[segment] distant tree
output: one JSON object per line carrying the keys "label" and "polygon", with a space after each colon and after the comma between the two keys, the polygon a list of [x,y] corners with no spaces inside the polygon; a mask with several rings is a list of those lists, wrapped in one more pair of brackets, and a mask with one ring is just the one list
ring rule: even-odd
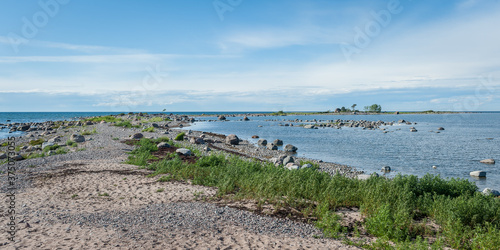
{"label": "distant tree", "polygon": [[374,104],[370,106],[366,106],[365,105],[364,110],[368,112],[374,112],[379,113],[383,110],[382,109],[381,105],[375,104]]}
{"label": "distant tree", "polygon": [[352,111],[355,112],[355,108],[357,105],[358,104],[354,104],[350,107],[352,107]]}
{"label": "distant tree", "polygon": [[343,105],[340,110],[342,112],[346,112],[347,110]]}

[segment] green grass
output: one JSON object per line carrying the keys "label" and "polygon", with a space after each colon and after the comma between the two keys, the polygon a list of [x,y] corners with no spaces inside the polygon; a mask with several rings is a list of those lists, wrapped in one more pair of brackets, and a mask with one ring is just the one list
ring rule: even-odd
{"label": "green grass", "polygon": [[34,146],[38,145],[42,145],[44,141],[43,139],[38,139],[36,140],[31,140],[29,143],[29,145]]}
{"label": "green grass", "polygon": [[119,122],[124,121],[120,118],[117,118],[113,116],[99,116],[101,117],[97,117],[84,119],[84,121],[101,122],[103,120],[110,123],[115,122]]}
{"label": "green grass", "polygon": [[154,127],[148,127],[150,128],[143,129],[142,132],[154,132],[155,131]]}
{"label": "green grass", "polygon": [[164,188],[160,188],[155,192],[164,192],[165,189]]}
{"label": "green grass", "polygon": [[66,144],[67,146],[76,147],[78,146],[78,143],[75,142],[70,140],[67,140]]}
{"label": "green grass", "polygon": [[150,123],[155,122],[170,121],[171,121],[171,119],[162,117],[155,117],[151,118],[144,122],[148,122]]}
{"label": "green grass", "polygon": [[184,139],[185,132],[182,132],[180,133],[176,136],[174,140],[179,141],[185,140]]}
{"label": "green grass", "polygon": [[9,145],[8,142],[3,142],[5,143],[0,144],[0,146],[4,147]]}
{"label": "green grass", "polygon": [[113,137],[112,140],[119,140],[119,138],[117,137]]}
{"label": "green grass", "polygon": [[137,125],[132,125],[130,121],[120,121],[122,122],[117,122],[115,125],[115,126],[129,128],[138,128],[141,126]]}
{"label": "green grass", "polygon": [[[369,234],[379,237],[379,241],[370,247],[377,248],[386,246],[389,240],[395,243],[396,247],[421,249],[430,247],[425,238],[431,236],[439,240],[431,246],[439,248],[443,246],[464,249],[491,249],[500,245],[500,200],[491,196],[485,196],[478,192],[475,184],[464,179],[443,179],[438,176],[429,175],[419,178],[415,176],[399,175],[391,179],[373,176],[367,180],[352,179],[339,175],[332,176],[312,169],[304,169],[292,171],[265,163],[245,159],[235,156],[227,158],[222,155],[201,156],[197,162],[192,164],[183,162],[177,155],[171,159],[150,163],[146,160],[151,158],[151,152],[157,150],[155,142],[143,138],[139,143],[139,147],[133,151],[130,157],[132,163],[154,171],[152,175],[169,174],[158,181],[181,180],[191,180],[191,184],[218,187],[217,197],[232,197],[236,199],[250,199],[272,203],[278,208],[285,206],[294,208],[303,214],[316,218],[315,225],[324,231],[327,236],[336,238],[343,237],[346,232],[355,232],[354,228],[344,227],[339,223],[340,218],[334,211],[341,207],[358,207],[365,217],[363,226]],[[421,223],[422,219],[431,220],[440,225],[441,230],[434,232]]]}
{"label": "green grass", "polygon": [[91,131],[89,131],[83,130],[81,134],[84,135],[89,135],[96,134],[98,133],[96,129],[95,128]]}
{"label": "green grass", "polygon": [[104,196],[108,197],[109,195],[109,194],[105,192],[106,193],[99,193],[98,196]]}

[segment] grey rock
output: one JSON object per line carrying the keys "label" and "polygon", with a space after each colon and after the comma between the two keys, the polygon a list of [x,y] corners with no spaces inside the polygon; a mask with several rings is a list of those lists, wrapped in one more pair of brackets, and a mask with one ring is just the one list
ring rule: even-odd
{"label": "grey rock", "polygon": [[250,120],[246,115],[243,119],[243,121],[249,121]]}
{"label": "grey rock", "polygon": [[42,144],[42,150],[49,146],[53,146],[56,144],[53,142],[45,142],[43,143]]}
{"label": "grey rock", "polygon": [[160,142],[162,143],[157,144],[157,148],[170,148],[171,146],[169,144],[165,142]]}
{"label": "grey rock", "polygon": [[486,188],[481,192],[485,195],[489,195],[491,194],[495,196],[500,196],[500,192],[496,190],[493,190],[489,188]]}
{"label": "grey rock", "polygon": [[440,127],[436,130],[446,130],[442,127]]}
{"label": "grey rock", "polygon": [[410,132],[418,132],[418,130],[417,130],[413,128],[414,129],[410,129]]}
{"label": "grey rock", "polygon": [[303,168],[309,168],[313,167],[313,165],[308,163],[306,164],[304,164],[300,167]]}
{"label": "grey rock", "polygon": [[284,147],[284,151],[289,152],[296,152],[298,148],[290,144],[288,144]]}
{"label": "grey rock", "polygon": [[207,152],[211,151],[211,148],[207,146],[206,148],[205,146],[203,150]]}
{"label": "grey rock", "polygon": [[19,161],[24,159],[24,157],[18,154],[19,155],[14,155],[16,156],[10,158],[14,159],[12,160]]}
{"label": "grey rock", "polygon": [[315,127],[316,126],[312,125],[308,124],[310,125],[305,125],[304,128],[309,129],[314,129]]}
{"label": "grey rock", "polygon": [[294,157],[290,156],[286,156],[283,160],[282,164],[285,165],[287,165],[289,163],[294,163],[295,161]]}
{"label": "grey rock", "polygon": [[391,170],[392,169],[388,166],[383,166],[381,169],[382,172],[390,172]]}
{"label": "grey rock", "polygon": [[184,148],[180,148],[176,150],[176,152],[183,155],[189,156],[193,153],[188,149]]}
{"label": "grey rock", "polygon": [[493,159],[483,159],[485,160],[481,160],[480,163],[491,164],[495,164],[495,160]]}
{"label": "grey rock", "polygon": [[283,141],[279,139],[277,139],[273,141],[273,144],[278,146],[282,146],[283,145]]}
{"label": "grey rock", "polygon": [[76,134],[72,134],[70,137],[70,140],[74,142],[81,143],[79,142],[84,142],[85,140],[84,136]]}
{"label": "grey rock", "polygon": [[259,146],[266,146],[267,144],[267,140],[263,139],[259,139],[257,143]]}
{"label": "grey rock", "polygon": [[137,133],[133,135],[132,138],[135,139],[140,139],[144,137],[142,133]]}
{"label": "grey rock", "polygon": [[239,143],[239,139],[235,134],[231,134],[226,137],[226,143],[232,145],[238,145]]}
{"label": "grey rock", "polygon": [[7,156],[5,153],[1,153],[3,154],[0,154],[0,159],[4,159],[8,157]]}
{"label": "grey rock", "polygon": [[222,120],[220,121],[226,120],[226,117],[222,115],[218,117],[218,120]]}
{"label": "grey rock", "polygon": [[194,137],[190,139],[190,143],[197,144],[203,144],[205,143],[203,139],[204,138],[194,138]]}
{"label": "grey rock", "polygon": [[298,164],[292,163],[287,163],[285,167],[290,170],[296,170],[300,169],[300,166],[296,165]]}
{"label": "grey rock", "polygon": [[279,148],[277,146],[272,143],[268,144],[267,143],[267,148],[271,150],[276,150]]}
{"label": "grey rock", "polygon": [[474,172],[470,172],[470,176],[477,177],[486,177],[486,172],[484,171],[472,171]]}

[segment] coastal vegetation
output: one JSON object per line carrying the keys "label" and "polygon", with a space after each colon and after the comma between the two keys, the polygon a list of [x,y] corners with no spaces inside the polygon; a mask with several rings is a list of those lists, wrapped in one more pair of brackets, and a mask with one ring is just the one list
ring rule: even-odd
{"label": "coastal vegetation", "polygon": [[180,133],[176,136],[174,140],[179,141],[185,140],[184,139],[185,132],[182,132]]}
{"label": "coastal vegetation", "polygon": [[101,116],[97,117],[89,118],[84,119],[84,121],[98,122],[105,121],[109,123],[118,122],[124,121],[120,118],[118,118],[114,116],[109,115],[107,116]]}
{"label": "coastal vegetation", "polygon": [[141,126],[137,125],[132,125],[130,121],[126,120],[128,121],[121,121],[116,123],[115,126],[127,128],[138,128]]}
{"label": "coastal vegetation", "polygon": [[[260,204],[272,204],[277,212],[282,208],[290,208],[285,211],[298,211],[302,218],[322,229],[326,237],[343,238],[347,243],[368,248],[402,248],[439,249],[446,247],[465,249],[496,249],[500,244],[500,199],[479,193],[475,184],[463,179],[443,179],[438,176],[428,175],[421,178],[409,175],[398,175],[392,179],[373,175],[367,180],[352,179],[338,174],[333,176],[323,172],[316,171],[317,166],[293,171],[267,163],[234,156],[226,156],[221,154],[203,155],[198,150],[192,150],[196,156],[196,161],[185,161],[175,152],[159,161],[153,154],[157,150],[156,143],[164,141],[175,145],[166,138],[152,140],[143,138],[136,143],[137,147],[130,154],[128,163],[134,164],[153,171],[151,176],[164,175],[160,181],[181,180],[190,180],[192,184],[217,187],[217,197],[221,199],[251,199]],[[364,219],[358,224],[342,224],[342,217],[336,211],[342,208],[358,208]],[[377,241],[370,245],[351,236],[366,234],[378,237]]]}

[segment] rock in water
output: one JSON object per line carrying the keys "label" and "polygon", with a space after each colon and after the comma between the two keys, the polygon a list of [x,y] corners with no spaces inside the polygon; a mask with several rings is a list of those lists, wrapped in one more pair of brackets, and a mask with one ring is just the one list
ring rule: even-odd
{"label": "rock in water", "polygon": [[388,166],[383,166],[381,170],[382,172],[386,172],[386,173],[391,171],[391,168]]}
{"label": "rock in water", "polygon": [[290,144],[288,144],[284,147],[284,151],[289,152],[296,152],[298,148]]}
{"label": "rock in water", "polygon": [[252,138],[255,139],[259,138],[259,136],[257,135],[253,135]]}
{"label": "rock in water", "polygon": [[279,148],[277,146],[272,143],[268,144],[267,143],[267,148],[271,150],[276,150]]}
{"label": "rock in water", "polygon": [[440,127],[436,130],[446,130],[442,127]]}
{"label": "rock in water", "polygon": [[277,140],[274,140],[273,144],[277,146],[282,146],[283,145],[283,141],[279,139],[275,139]]}
{"label": "rock in water", "polygon": [[257,143],[259,146],[266,146],[267,144],[267,140],[263,139],[259,139]]}
{"label": "rock in water", "polygon": [[472,171],[474,172],[470,172],[470,176],[477,177],[486,177],[486,172],[484,171]]}
{"label": "rock in water", "polygon": [[238,145],[239,143],[239,139],[235,134],[231,134],[226,137],[226,143],[232,145]]}
{"label": "rock in water", "polygon": [[72,134],[70,137],[70,140],[74,142],[81,143],[79,142],[84,142],[85,140],[84,136],[76,134]]}
{"label": "rock in water", "polygon": [[221,114],[218,118],[218,120],[222,120],[220,121],[226,120],[226,117],[222,115]]}
{"label": "rock in water", "polygon": [[500,196],[500,192],[496,190],[493,190],[489,188],[486,188],[481,192],[485,195],[489,195],[491,194],[495,196]]}
{"label": "rock in water", "polygon": [[184,148],[180,148],[176,150],[176,152],[183,155],[189,156],[193,153],[188,149]]}
{"label": "rock in water", "polygon": [[495,164],[495,160],[493,159],[485,159],[480,161],[481,163],[490,164]]}
{"label": "rock in water", "polygon": [[250,120],[246,115],[243,119],[243,121],[249,121]]}

